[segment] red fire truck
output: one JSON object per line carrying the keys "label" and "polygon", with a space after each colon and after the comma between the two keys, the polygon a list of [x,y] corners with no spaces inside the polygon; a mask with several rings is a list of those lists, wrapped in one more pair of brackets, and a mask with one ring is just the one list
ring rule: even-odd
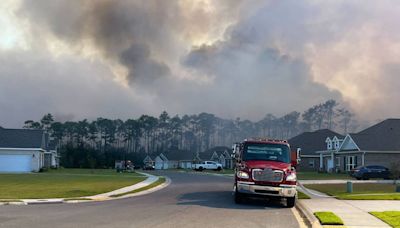
{"label": "red fire truck", "polygon": [[295,151],[291,151],[289,144],[286,140],[264,139],[247,139],[240,143],[233,144],[233,155],[236,161],[235,174],[235,180],[233,189],[234,193],[234,198],[236,203],[242,203],[246,197],[265,197],[269,198],[274,197],[285,198],[287,207],[294,207],[296,202],[297,195],[296,184],[297,186],[296,166],[299,161],[299,156],[300,148]]}

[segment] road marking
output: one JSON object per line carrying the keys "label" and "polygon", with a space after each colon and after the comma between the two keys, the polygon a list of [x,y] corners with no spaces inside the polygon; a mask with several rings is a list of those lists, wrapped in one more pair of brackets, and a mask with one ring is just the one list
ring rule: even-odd
{"label": "road marking", "polygon": [[291,208],[291,210],[293,214],[298,222],[300,228],[307,228],[307,226],[304,220],[300,215],[296,208]]}

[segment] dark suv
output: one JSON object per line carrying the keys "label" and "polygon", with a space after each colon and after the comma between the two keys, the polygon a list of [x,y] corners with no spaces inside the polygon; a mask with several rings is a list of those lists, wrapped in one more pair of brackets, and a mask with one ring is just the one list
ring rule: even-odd
{"label": "dark suv", "polygon": [[371,166],[366,166],[358,167],[352,170],[351,169],[350,175],[358,180],[367,180],[371,178],[378,178],[389,179],[391,175],[389,169],[385,167],[376,165],[369,165]]}

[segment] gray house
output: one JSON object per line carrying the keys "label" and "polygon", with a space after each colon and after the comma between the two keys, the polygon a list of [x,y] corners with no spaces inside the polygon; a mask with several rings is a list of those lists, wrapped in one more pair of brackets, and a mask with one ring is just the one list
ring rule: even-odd
{"label": "gray house", "polygon": [[400,161],[400,119],[388,119],[355,134],[349,134],[344,137],[328,138],[325,140],[326,146],[326,150],[317,152],[320,157],[320,170],[346,172],[358,166],[371,165],[381,165],[390,168],[393,163]]}
{"label": "gray house", "polygon": [[44,160],[47,144],[45,134],[43,130],[17,129],[10,129],[0,128],[0,172],[38,172],[45,165]]}
{"label": "gray house", "polygon": [[222,164],[223,168],[229,169],[233,169],[234,163],[233,159],[231,156],[231,149],[227,147],[221,147],[216,147],[211,149],[204,152],[199,153],[196,157],[197,159],[195,160],[204,161],[214,161]]}
{"label": "gray house", "polygon": [[150,160],[154,163],[155,169],[171,169],[176,168],[191,169],[193,163],[194,157],[192,153],[185,152],[179,151],[172,151],[174,152],[170,152],[167,154],[161,153],[157,156],[155,157],[154,161],[149,157],[147,156],[145,160],[149,161]]}
{"label": "gray house", "polygon": [[335,132],[328,129],[324,129],[311,132],[305,132],[288,140],[289,143],[292,149],[301,148],[301,152],[300,155],[301,161],[298,166],[298,170],[303,171],[318,171],[320,167],[320,155],[315,152],[327,150],[327,145],[325,141],[329,138],[342,138],[345,137]]}

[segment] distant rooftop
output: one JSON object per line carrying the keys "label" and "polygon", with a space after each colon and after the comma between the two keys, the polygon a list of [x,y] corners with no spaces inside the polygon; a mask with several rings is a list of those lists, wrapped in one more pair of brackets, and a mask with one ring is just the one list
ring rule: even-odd
{"label": "distant rooftop", "polygon": [[24,129],[10,129],[0,128],[0,148],[41,148],[45,149],[44,146],[44,131],[42,130]]}
{"label": "distant rooftop", "polygon": [[326,150],[327,146],[325,142],[328,137],[332,138],[336,136],[337,137],[341,139],[343,139],[345,136],[328,129],[322,129],[312,132],[305,132],[288,140],[290,145],[292,149],[299,148],[301,148],[301,154],[308,155],[315,155],[315,152],[319,151]]}

